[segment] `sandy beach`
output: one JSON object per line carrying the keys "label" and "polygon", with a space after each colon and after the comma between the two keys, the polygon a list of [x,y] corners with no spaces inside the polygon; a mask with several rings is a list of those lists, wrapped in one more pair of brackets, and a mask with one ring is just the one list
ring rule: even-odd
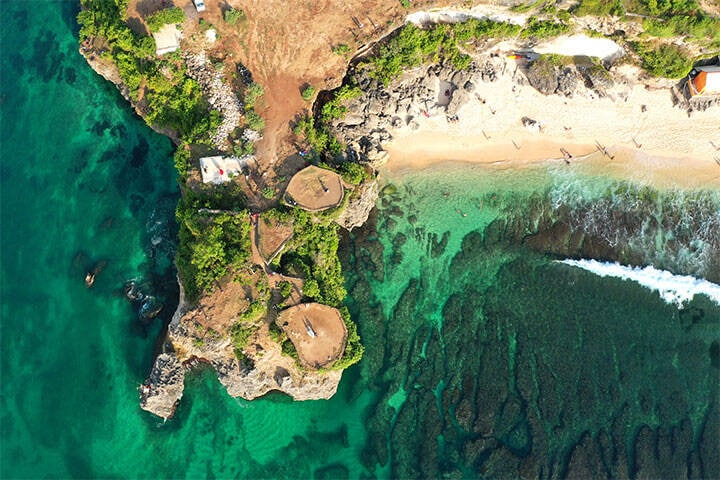
{"label": "sandy beach", "polygon": [[[624,67],[621,73],[628,81],[616,85],[604,98],[595,95],[568,97],[557,95],[544,96],[529,84],[516,80],[522,77],[514,60],[506,59],[505,71],[498,81],[478,84],[474,98],[459,109],[457,121],[451,123],[440,113],[415,119],[419,126],[414,130],[406,126],[390,130],[395,138],[383,146],[391,156],[385,168],[395,173],[449,160],[520,166],[524,164],[546,161],[564,163],[561,147],[571,154],[568,167],[575,168],[578,164],[624,178],[629,178],[669,187],[720,187],[720,146],[720,107],[694,112],[689,116],[683,109],[673,106],[670,89],[646,88],[644,83],[633,79],[634,67]],[[542,128],[529,129],[522,124],[523,116],[539,122]],[[609,155],[600,154],[597,144],[605,147]]]}

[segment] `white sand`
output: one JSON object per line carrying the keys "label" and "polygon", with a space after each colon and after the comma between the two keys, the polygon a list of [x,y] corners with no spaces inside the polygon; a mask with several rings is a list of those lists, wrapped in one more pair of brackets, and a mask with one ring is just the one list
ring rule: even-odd
{"label": "white sand", "polygon": [[[506,59],[506,72],[497,82],[476,84],[476,97],[458,110],[459,122],[449,124],[444,115],[437,114],[428,118],[417,116],[418,130],[407,127],[392,130],[395,139],[385,146],[391,157],[386,168],[396,171],[448,160],[494,163],[500,161],[529,162],[561,157],[560,147],[564,147],[575,157],[597,151],[596,142],[608,148],[614,160],[596,154],[590,160],[617,174],[656,182],[692,186],[720,186],[720,167],[713,158],[720,155],[713,145],[720,147],[720,108],[711,108],[704,112],[693,112],[691,117],[682,109],[673,107],[670,90],[647,89],[640,83],[618,86],[605,98],[566,97],[557,95],[544,96],[529,85],[517,85],[512,76],[522,76],[513,60]],[[520,120],[525,116],[543,123],[543,131],[529,131]],[[573,157],[571,165],[581,161]]]}

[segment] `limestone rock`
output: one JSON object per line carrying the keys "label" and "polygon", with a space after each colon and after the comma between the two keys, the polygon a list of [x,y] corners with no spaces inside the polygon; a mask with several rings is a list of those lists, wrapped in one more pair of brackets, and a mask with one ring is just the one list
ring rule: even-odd
{"label": "limestone rock", "polygon": [[[343,212],[336,221],[339,225],[348,230],[361,226],[366,222],[372,210],[375,206],[378,196],[378,186],[376,180],[371,182],[367,182],[358,187],[360,190],[357,196],[349,201],[347,206]],[[381,152],[385,154],[383,158],[387,159],[387,152]]]}
{"label": "limestone rock", "polygon": [[140,404],[141,408],[165,419],[172,417],[176,407],[183,393],[184,385],[184,368],[174,353],[163,353],[157,356],[147,381],[140,387]]}

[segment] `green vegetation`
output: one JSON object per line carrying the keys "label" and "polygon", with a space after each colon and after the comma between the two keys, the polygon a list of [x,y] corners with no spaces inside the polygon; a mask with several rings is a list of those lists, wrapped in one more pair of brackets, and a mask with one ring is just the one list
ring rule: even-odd
{"label": "green vegetation", "polygon": [[300,368],[299,357],[297,351],[291,340],[286,337],[285,338],[281,345],[281,350],[282,354],[293,358],[298,366]]}
{"label": "green vegetation", "polygon": [[249,305],[247,309],[239,315],[240,321],[246,323],[252,323],[256,321],[261,315],[266,313],[266,309],[262,302],[258,300],[253,300]]}
{"label": "green vegetation", "polygon": [[610,15],[615,16],[622,16],[625,11],[623,4],[620,0],[583,0],[573,9],[573,13],[578,16],[589,16],[587,15],[604,16]]}
{"label": "green vegetation", "polygon": [[161,10],[148,16],[145,20],[151,32],[157,32],[165,25],[182,23],[185,19],[184,11],[178,7],[172,7],[172,8]]}
{"label": "green vegetation", "polygon": [[265,122],[263,118],[253,110],[251,110],[246,112],[245,119],[247,127],[253,130],[260,132],[264,130],[265,126]]}
{"label": "green vegetation", "polygon": [[287,340],[287,336],[283,330],[274,322],[269,324],[269,335],[272,340],[277,343],[282,345],[285,340]]}
{"label": "green vegetation", "polygon": [[697,11],[690,14],[675,14],[666,19],[650,18],[643,19],[643,28],[647,34],[663,38],[667,37],[680,36],[686,37],[699,43],[709,45],[720,49],[720,19],[708,15],[701,11]]}
{"label": "green vegetation", "polygon": [[684,77],[692,69],[693,61],[685,50],[672,44],[657,45],[650,43],[638,43],[633,44],[634,51],[640,56],[643,68],[653,75],[660,77],[675,79]]}
{"label": "green vegetation", "polygon": [[579,16],[590,15],[602,16],[609,15],[622,16],[626,14],[645,16],[642,21],[643,28],[647,34],[657,37],[664,38],[680,36],[704,46],[720,48],[720,19],[707,13],[702,10],[696,0],[615,0],[611,1],[599,0],[583,0],[574,8],[573,13]]}
{"label": "green vegetation", "polygon": [[262,193],[263,197],[267,199],[271,199],[275,196],[275,192],[273,188],[269,186],[267,186],[263,188]]}
{"label": "green vegetation", "polygon": [[279,282],[278,285],[278,290],[282,298],[284,299],[288,298],[291,294],[293,289],[293,285],[291,282],[283,280],[283,281]]}
{"label": "green vegetation", "polygon": [[512,12],[521,13],[528,12],[534,8],[539,6],[542,0],[532,0],[527,3],[520,4],[515,6],[510,9]]}
{"label": "green vegetation", "polygon": [[201,292],[212,288],[217,281],[229,272],[232,267],[239,267],[245,264],[249,258],[250,247],[249,240],[249,224],[242,216],[223,214],[205,218],[201,215],[188,219],[181,225],[180,234],[180,245],[177,259],[178,269],[185,283],[189,298],[194,298]]}
{"label": "green vegetation", "polygon": [[246,89],[244,99],[246,109],[253,109],[259,99],[265,93],[261,85],[253,81]]}
{"label": "green vegetation", "polygon": [[245,12],[241,9],[237,9],[231,8],[223,12],[223,17],[226,23],[233,26],[237,25],[242,22],[244,22],[247,18]]}
{"label": "green vegetation", "polygon": [[[142,94],[146,105],[143,117],[148,124],[174,131],[187,143],[210,143],[210,134],[218,127],[220,120],[219,113],[211,110],[203,96],[199,84],[187,76],[186,66],[177,54],[167,54],[161,60],[156,57],[153,37],[135,35],[123,20],[128,3],[123,0],[81,0],[82,9],[77,17],[80,28],[79,34],[81,43],[93,37],[107,46],[102,57],[115,63],[123,83],[128,87],[130,99],[137,100]],[[157,13],[153,17],[164,21],[178,18],[176,13]],[[176,10],[171,9],[163,12],[172,12]]]}
{"label": "green vegetation", "polygon": [[550,21],[545,21],[539,20],[532,16],[525,27],[521,32],[521,37],[526,38],[544,39],[564,34],[570,31],[570,27],[566,23]]}
{"label": "green vegetation", "polygon": [[312,85],[307,85],[306,87],[302,89],[301,94],[302,98],[306,101],[308,101],[312,99],[315,94],[316,90]]}
{"label": "green vegetation", "polygon": [[330,367],[330,370],[342,370],[360,361],[364,353],[364,347],[362,344],[358,333],[356,324],[351,319],[349,313],[346,307],[342,307],[340,311],[347,329],[348,335],[345,349],[341,358]]}
{"label": "green vegetation", "polygon": [[251,336],[257,331],[257,327],[254,327],[245,325],[241,322],[236,322],[231,328],[230,332],[235,354],[239,361],[246,358],[242,351],[248,346]]}
{"label": "green vegetation", "polygon": [[304,278],[303,293],[304,297],[335,307],[340,307],[346,295],[341,265],[337,253],[339,242],[338,230],[339,226],[321,215],[315,216],[298,208],[287,211],[274,210],[284,215],[292,215],[293,220],[294,235],[280,259],[280,271],[285,274]]}
{"label": "green vegetation", "polygon": [[330,132],[327,126],[321,122],[317,123],[311,116],[306,116],[299,119],[293,129],[293,131],[296,135],[304,137],[306,142],[314,152],[315,155],[320,155],[327,151],[336,156],[342,152],[342,146]]}
{"label": "green vegetation", "polygon": [[365,167],[357,163],[351,162],[344,162],[340,167],[340,173],[344,181],[350,184],[358,185],[369,178],[369,176]]}
{"label": "green vegetation", "polygon": [[[461,45],[478,40],[490,38],[509,38],[519,36],[523,38],[547,38],[569,32],[570,28],[565,22],[539,20],[532,16],[525,27],[512,24],[488,20],[470,19],[464,22],[451,25],[437,25],[424,29],[411,24],[404,27],[381,48],[379,54],[363,63],[361,67],[367,69],[370,76],[386,85],[405,69],[432,62],[437,62],[441,59],[451,64],[457,69],[465,69],[470,65],[471,57],[461,49]],[[562,18],[568,18],[566,13]]]}
{"label": "green vegetation", "polygon": [[454,39],[451,35],[453,27],[449,25],[436,25],[427,29],[421,29],[413,24],[407,24],[399,33],[380,48],[380,53],[360,66],[369,70],[369,75],[386,85],[405,69],[417,66],[427,62],[436,62],[443,58],[452,63],[456,68],[461,69],[466,68],[470,61],[470,57],[466,54],[460,52]]}
{"label": "green vegetation", "polygon": [[332,47],[333,54],[334,53],[338,55],[345,55],[349,53],[350,53],[350,48],[348,45],[344,44],[339,44]]}
{"label": "green vegetation", "polygon": [[345,84],[337,90],[336,90],[332,99],[324,104],[321,111],[321,117],[324,122],[328,122],[342,117],[347,113],[347,109],[344,105],[344,102],[360,97],[362,94],[362,90],[358,87]]}

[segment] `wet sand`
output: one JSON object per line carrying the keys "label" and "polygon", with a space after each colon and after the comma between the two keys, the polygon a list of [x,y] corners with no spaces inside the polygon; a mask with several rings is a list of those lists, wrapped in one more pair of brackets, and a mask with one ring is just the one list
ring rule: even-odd
{"label": "wet sand", "polygon": [[[383,147],[391,154],[386,169],[397,171],[409,168],[422,168],[431,164],[451,160],[520,166],[541,161],[564,162],[561,147],[572,155],[568,167],[593,169],[613,175],[672,186],[703,187],[720,187],[720,107],[689,113],[673,105],[671,90],[638,80],[641,76],[636,68],[627,65],[616,67],[614,85],[601,97],[595,92],[581,89],[572,97],[542,94],[529,84],[514,60],[506,59],[497,81],[479,83],[467,102],[459,109],[457,122],[449,122],[444,114],[436,113],[428,118],[421,116],[415,118],[416,128],[405,126],[390,130],[394,139]],[[525,117],[537,122],[538,128],[528,128],[522,124]],[[607,149],[608,155],[598,154],[598,145]]]}

